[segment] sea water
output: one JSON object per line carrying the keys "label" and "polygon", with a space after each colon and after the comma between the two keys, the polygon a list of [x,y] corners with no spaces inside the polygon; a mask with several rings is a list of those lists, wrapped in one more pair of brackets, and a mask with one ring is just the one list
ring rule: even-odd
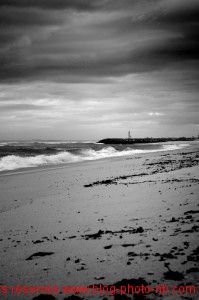
{"label": "sea water", "polygon": [[0,141],[0,172],[10,170],[14,170],[18,169],[54,165],[59,165],[65,163],[75,163],[83,161],[88,161],[102,159],[111,157],[132,156],[136,154],[161,151],[170,151],[184,148],[190,144],[183,144],[178,142],[164,143],[138,144],[118,145],[107,145],[99,143],[96,141],[83,141],[77,140],[73,141],[69,140],[30,140],[28,141]]}

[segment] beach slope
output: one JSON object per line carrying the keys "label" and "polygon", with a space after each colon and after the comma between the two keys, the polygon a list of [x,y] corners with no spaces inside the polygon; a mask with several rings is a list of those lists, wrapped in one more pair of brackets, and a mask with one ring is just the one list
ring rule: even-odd
{"label": "beach slope", "polygon": [[[142,154],[80,163],[58,168],[18,173],[11,175],[1,175],[0,180],[1,199],[0,206],[0,239],[1,273],[0,277],[1,299],[22,300],[28,300],[42,293],[42,287],[57,299],[67,299],[74,292],[63,290],[63,286],[91,286],[100,287],[113,285],[119,288],[116,294],[120,294],[120,285],[127,288],[129,284],[143,285],[151,287],[151,291],[143,297],[140,293],[133,295],[123,288],[124,297],[117,295],[111,296],[104,290],[92,294],[92,287],[85,293],[79,293],[77,297],[88,299],[198,299],[199,277],[198,257],[199,253],[199,217],[199,201],[199,146],[198,142],[190,142],[190,146],[183,149]],[[162,285],[169,289],[164,293],[155,287]],[[41,288],[31,294],[30,286]],[[186,290],[186,286],[192,286],[192,290]],[[3,285],[7,290],[3,295]],[[16,285],[22,286],[17,290]]]}

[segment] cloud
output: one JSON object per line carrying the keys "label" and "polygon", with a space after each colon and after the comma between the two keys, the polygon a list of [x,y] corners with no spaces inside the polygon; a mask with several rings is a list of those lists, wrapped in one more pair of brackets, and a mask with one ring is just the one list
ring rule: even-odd
{"label": "cloud", "polygon": [[151,124],[153,129],[169,124],[174,127],[178,124],[185,125],[197,122],[195,113],[198,109],[199,35],[199,5],[197,0],[184,1],[179,0],[72,0],[0,0],[0,84],[1,88],[0,101],[1,115],[7,116],[1,124],[5,127],[11,121],[25,125],[28,120],[30,125],[33,120],[39,124],[50,122],[48,127],[52,129],[55,124],[63,132],[62,128],[81,127],[90,128],[92,123],[99,132],[101,127],[109,123],[110,127],[124,129],[133,127],[140,131],[147,131],[145,124]]}
{"label": "cloud", "polygon": [[26,8],[34,8],[58,10],[66,9],[85,10],[89,10],[98,6],[101,1],[91,0],[41,0],[43,1],[37,0],[0,0],[0,7],[5,7]]}
{"label": "cloud", "polygon": [[163,113],[155,112],[149,112],[151,113],[147,113],[151,116],[160,116],[165,115]]}
{"label": "cloud", "polygon": [[1,8],[0,17],[0,28],[2,50],[0,52],[0,60],[3,67],[0,76],[0,81],[39,80],[74,82],[87,79],[89,81],[91,77],[102,77],[119,76],[136,73],[151,72],[164,68],[173,63],[194,60],[198,61],[199,46],[198,48],[199,7],[193,0],[190,5],[182,5],[178,0],[176,5],[166,1],[153,1],[150,5],[143,1],[126,1],[126,7],[122,1],[0,1]]}

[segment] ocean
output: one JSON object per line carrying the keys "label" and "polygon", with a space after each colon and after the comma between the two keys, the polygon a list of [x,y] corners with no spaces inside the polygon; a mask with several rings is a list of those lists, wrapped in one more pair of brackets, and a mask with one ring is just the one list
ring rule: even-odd
{"label": "ocean", "polygon": [[179,149],[187,146],[190,144],[183,144],[179,142],[144,144],[112,145],[106,145],[99,143],[96,141],[83,141],[77,140],[73,141],[69,140],[32,140],[28,141],[0,141],[0,172],[28,168],[33,168],[43,166],[49,166],[87,161],[102,159],[112,157],[126,156],[144,153],[162,151],[170,151]]}

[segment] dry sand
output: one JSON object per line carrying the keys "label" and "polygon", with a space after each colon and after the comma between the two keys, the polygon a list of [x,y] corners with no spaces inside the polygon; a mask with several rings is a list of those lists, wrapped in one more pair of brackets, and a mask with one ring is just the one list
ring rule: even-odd
{"label": "dry sand", "polygon": [[[199,142],[192,142],[190,146],[180,150],[153,153],[74,164],[61,168],[27,172],[0,176],[1,201],[0,206],[0,253],[1,257],[0,268],[0,292],[3,292],[3,286],[7,286],[8,292],[4,295],[0,295],[0,299],[29,300],[41,293],[35,295],[11,292],[11,286],[59,286],[59,292],[63,286],[86,285],[115,285],[119,287],[121,279],[130,279],[121,283],[125,286],[129,283],[139,285],[144,284],[154,288],[164,283],[171,290],[173,286],[184,285],[192,285],[199,289],[198,269],[199,241],[198,233],[199,229],[199,201]],[[80,299],[198,299],[198,289],[196,294],[173,294],[149,293],[145,298],[139,294],[113,297],[104,294],[79,294]],[[60,293],[53,296],[57,299],[68,299],[69,294]]]}

